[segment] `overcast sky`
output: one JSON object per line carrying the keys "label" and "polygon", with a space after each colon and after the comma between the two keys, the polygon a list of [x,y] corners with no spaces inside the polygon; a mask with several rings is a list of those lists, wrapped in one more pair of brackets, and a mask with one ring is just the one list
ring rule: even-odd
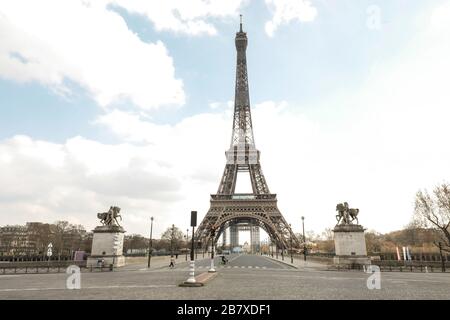
{"label": "overcast sky", "polygon": [[297,233],[301,228],[301,215],[305,216],[306,229],[319,233],[335,224],[335,205],[345,201],[360,210],[360,222],[364,227],[382,232],[397,230],[407,225],[412,216],[416,191],[450,180],[450,89],[450,1],[429,0],[341,1],[317,0],[234,0],[220,1],[74,0],[0,1],[0,225],[65,220],[92,228],[99,224],[95,214],[116,205],[122,208],[124,226],[128,233],[148,234],[150,215],[155,217],[154,232],[157,236],[173,223],[184,230],[188,227],[190,210],[198,210],[200,221],[209,208],[209,195],[216,192],[225,163],[224,152],[231,140],[235,68],[234,36],[238,29],[240,12],[244,15],[244,28],[249,38],[247,53],[252,111],[256,146],[261,152],[261,164],[271,191],[277,194],[281,212]]}

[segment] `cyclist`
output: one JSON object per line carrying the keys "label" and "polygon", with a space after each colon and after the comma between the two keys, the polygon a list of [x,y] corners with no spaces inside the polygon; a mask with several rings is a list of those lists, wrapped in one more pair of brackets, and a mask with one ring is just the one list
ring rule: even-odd
{"label": "cyclist", "polygon": [[222,255],[221,258],[222,258],[222,262],[225,266],[226,265],[228,261],[225,256],[226,255]]}

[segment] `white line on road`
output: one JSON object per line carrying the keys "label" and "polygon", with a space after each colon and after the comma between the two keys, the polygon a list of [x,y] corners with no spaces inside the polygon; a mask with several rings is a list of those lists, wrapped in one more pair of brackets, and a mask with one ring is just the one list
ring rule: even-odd
{"label": "white line on road", "polygon": [[[178,287],[175,285],[132,285],[124,286],[117,285],[113,286],[98,286],[82,287],[81,290],[88,289],[116,289],[121,288],[119,289],[130,288],[159,288]],[[40,291],[61,290],[68,290],[67,288],[63,288],[59,287],[61,288],[24,288],[4,289],[0,289],[0,292],[8,292],[29,291]]]}

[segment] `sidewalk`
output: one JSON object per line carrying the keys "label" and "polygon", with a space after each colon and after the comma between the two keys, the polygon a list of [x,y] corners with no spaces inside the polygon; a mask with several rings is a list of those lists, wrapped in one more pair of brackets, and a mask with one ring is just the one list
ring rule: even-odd
{"label": "sidewalk", "polygon": [[[141,270],[148,267],[148,257],[127,257],[125,266],[118,268],[118,270],[128,270],[126,271],[135,270]],[[168,267],[170,263],[170,256],[152,256],[150,270]],[[175,262],[175,266],[179,266],[180,264],[184,264],[188,265],[190,260],[189,261],[189,256],[187,262],[184,255],[179,255]],[[210,260],[210,257],[200,258],[195,261]]]}
{"label": "sidewalk", "polygon": [[269,255],[263,255],[268,258],[284,264],[289,265],[295,268],[305,270],[313,270],[311,269],[318,270],[326,270],[328,265],[327,264],[323,262],[313,261],[313,257],[308,259],[308,255],[306,261],[304,261],[304,258],[294,257],[293,259],[293,263],[291,263],[291,259],[290,255],[285,255],[284,258],[284,262],[282,259],[280,253],[277,260],[275,254],[273,257]]}
{"label": "sidewalk", "polygon": [[[121,270],[139,270],[143,268],[147,268],[148,264],[148,257],[127,257],[125,266],[124,266],[118,269]],[[150,269],[155,269],[168,266],[170,262],[170,256],[152,256],[151,259],[151,264]]]}

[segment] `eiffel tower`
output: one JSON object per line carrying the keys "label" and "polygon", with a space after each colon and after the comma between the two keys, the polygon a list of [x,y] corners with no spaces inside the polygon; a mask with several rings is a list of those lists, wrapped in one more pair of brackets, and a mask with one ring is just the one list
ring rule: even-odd
{"label": "eiffel tower", "polygon": [[[233,120],[233,127],[230,147],[225,153],[227,161],[219,187],[216,194],[211,195],[210,208],[198,228],[194,237],[205,249],[213,238],[215,244],[222,233],[226,239],[225,229],[230,228],[231,246],[238,245],[238,230],[250,230],[252,238],[257,237],[256,241],[252,239],[252,252],[256,242],[259,246],[259,228],[264,229],[270,237],[272,243],[282,250],[289,249],[292,241],[293,247],[300,248],[300,243],[285,220],[278,208],[276,194],[270,193],[267,183],[262,171],[260,161],[260,152],[256,149],[252,126],[247,69],[246,52],[248,41],[246,32],[243,32],[241,14],[240,29],[236,34],[235,41],[237,56],[234,113]],[[248,172],[251,181],[252,193],[246,194],[235,193],[238,172]]]}

